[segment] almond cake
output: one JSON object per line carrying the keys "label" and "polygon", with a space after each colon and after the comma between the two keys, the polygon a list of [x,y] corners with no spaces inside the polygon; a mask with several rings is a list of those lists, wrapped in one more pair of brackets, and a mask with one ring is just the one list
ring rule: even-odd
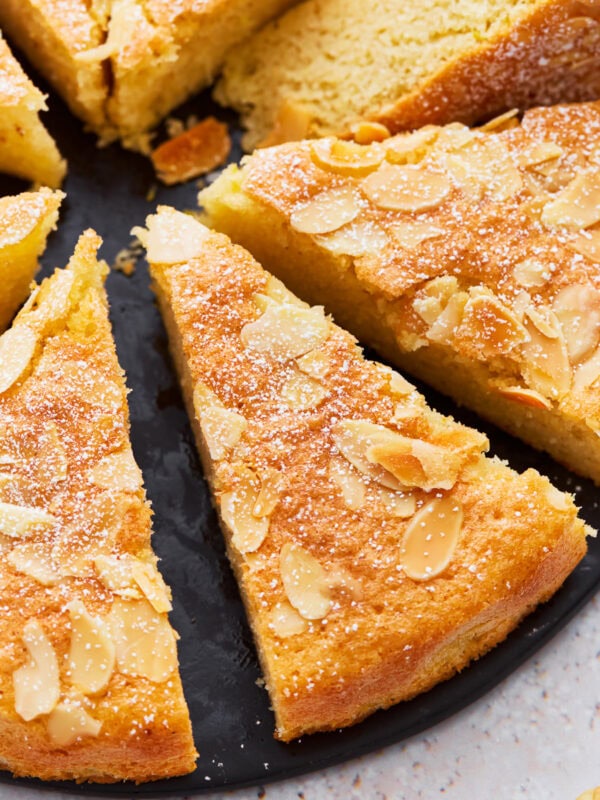
{"label": "almond cake", "polygon": [[183,774],[194,769],[195,754],[190,722],[178,672],[176,636],[169,623],[170,593],[160,576],[150,544],[151,513],[130,444],[126,385],[116,356],[103,284],[108,268],[95,257],[100,239],[90,230],[82,236],[67,269],[57,270],[36,289],[10,329],[0,336],[0,618],[0,766],[18,776],[104,782],[131,780],[138,782]]}
{"label": "almond cake", "polygon": [[248,150],[265,140],[272,144],[293,139],[344,133],[364,117],[386,124],[394,133],[432,123],[443,124],[458,121],[472,124],[516,106],[522,108],[536,105],[597,99],[600,95],[600,0],[432,0],[376,0],[366,8],[362,0],[305,0],[235,49],[227,59],[215,98],[239,111],[248,130],[245,142]]}
{"label": "almond cake", "polygon": [[66,171],[66,162],[62,159],[54,141],[40,120],[39,112],[47,108],[44,97],[25,74],[10,50],[0,31],[0,172],[5,172],[35,183],[56,188],[60,186]]}
{"label": "almond cake", "polygon": [[43,188],[36,192],[26,192],[16,196],[8,196],[0,199],[0,285],[2,289],[0,293],[0,333],[8,326],[18,308],[29,297],[30,285],[38,269],[38,259],[45,247],[47,238],[56,225],[60,203],[64,196],[61,192]]}
{"label": "almond cake", "polygon": [[527,111],[521,124],[509,113],[477,131],[455,123],[445,127],[432,126],[365,145],[331,138],[265,149],[248,158],[240,171],[234,166],[201,195],[210,223],[250,250],[269,269],[310,302],[320,302],[363,343],[377,348],[385,357],[581,474],[600,481],[600,102]]}
{"label": "almond cake", "polygon": [[249,253],[185,214],[163,207],[147,220],[148,230],[135,230],[147,248],[152,277],[199,449],[255,638],[276,718],[276,737],[286,741],[310,732],[350,725],[376,710],[416,695],[450,676],[502,640],[527,613],[556,590],[586,552],[586,529],[571,499],[532,469],[521,475],[483,454],[489,444],[483,435],[430,410],[413,386],[389,368],[365,360],[352,337],[327,319],[322,307],[308,307],[259,266]]}
{"label": "almond cake", "polygon": [[148,145],[144,133],[156,125],[168,112],[193,94],[211,83],[228,50],[262,24],[289,6],[293,0],[104,0],[89,3],[84,0],[3,0],[0,4],[0,24],[60,93],[73,111],[106,142],[120,137],[129,146],[145,149]]}

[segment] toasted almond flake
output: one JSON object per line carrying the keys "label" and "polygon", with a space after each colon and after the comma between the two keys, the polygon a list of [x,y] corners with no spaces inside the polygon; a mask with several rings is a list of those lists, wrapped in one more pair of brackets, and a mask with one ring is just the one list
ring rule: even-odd
{"label": "toasted almond flake", "polygon": [[394,398],[404,398],[409,396],[415,391],[415,387],[404,378],[401,374],[387,366],[380,364],[374,364],[375,370],[387,381],[390,390]]}
{"label": "toasted almond flake", "polygon": [[439,131],[433,146],[432,155],[438,157],[447,153],[453,153],[458,152],[468,145],[474,142],[481,134],[460,123],[451,123],[442,127]]}
{"label": "toasted almond flake", "polygon": [[451,185],[447,178],[442,174],[424,170],[412,165],[398,165],[384,164],[375,172],[366,177],[362,182],[362,188],[368,198],[376,205],[385,209],[409,212],[413,212],[429,210],[440,205],[450,191]]}
{"label": "toasted almond flake", "polygon": [[454,485],[466,459],[466,454],[461,452],[442,447],[419,439],[412,439],[390,430],[385,433],[377,434],[373,437],[373,442],[367,450],[366,455],[368,460],[379,465],[396,477],[404,487],[417,487],[429,491],[436,489],[450,489]]}
{"label": "toasted almond flake", "polygon": [[444,232],[442,228],[436,226],[429,222],[420,222],[416,220],[409,222],[394,221],[386,227],[387,231],[400,246],[409,250],[414,250],[425,241],[441,236]]}
{"label": "toasted almond flake", "polygon": [[212,460],[221,460],[237,445],[247,427],[247,420],[238,413],[218,405],[208,405],[201,410],[199,414],[200,427]]}
{"label": "toasted almond flake", "polygon": [[377,144],[364,145],[354,142],[331,138],[325,138],[311,142],[310,149],[312,159],[318,166],[330,172],[346,176],[360,177],[368,174],[376,169],[385,157],[385,150]]}
{"label": "toasted almond flake", "polygon": [[547,266],[541,261],[535,258],[528,258],[516,264],[513,269],[513,276],[517,284],[526,288],[540,287],[546,284],[550,278]]}
{"label": "toasted almond flake", "polygon": [[574,393],[579,393],[594,386],[600,377],[600,348],[597,348],[591,356],[577,367],[574,374],[573,387]]}
{"label": "toasted almond flake", "polygon": [[104,554],[96,557],[93,561],[99,576],[102,582],[109,590],[115,594],[132,599],[141,599],[143,595],[140,587],[134,580],[132,567],[133,557],[127,554],[119,556],[109,555]]}
{"label": "toasted almond flake", "polygon": [[286,304],[268,308],[261,317],[243,327],[241,333],[242,342],[246,347],[260,352],[267,353],[276,358],[285,360],[301,356],[323,344],[329,336],[330,328],[322,307],[302,308]]}
{"label": "toasted almond flake", "polygon": [[275,509],[279,502],[284,483],[284,477],[282,473],[276,469],[270,467],[260,471],[260,490],[256,501],[252,509],[252,515],[257,518],[268,517]]}
{"label": "toasted almond flake", "polygon": [[600,230],[588,230],[578,232],[573,240],[567,243],[571,249],[596,263],[600,263]]}
{"label": "toasted almond flake", "polygon": [[508,200],[521,190],[523,186],[523,182],[519,172],[512,162],[508,148],[500,139],[493,137],[478,137],[458,152],[450,154],[442,162],[453,181],[463,189],[469,190],[472,186],[481,188],[495,200],[500,202]]}
{"label": "toasted almond flake", "polygon": [[517,117],[519,113],[519,108],[513,108],[493,118],[484,124],[480,126],[479,130],[487,133],[493,131],[496,133],[513,128],[518,125]]}
{"label": "toasted almond flake", "polygon": [[383,250],[388,242],[388,237],[384,229],[372,220],[364,220],[358,219],[330,233],[316,237],[318,245],[335,254],[356,257]]}
{"label": "toasted almond flake", "polygon": [[464,307],[463,314],[459,328],[455,331],[456,339],[461,341],[461,346],[468,346],[469,350],[481,358],[488,358],[500,354],[509,354],[529,339],[528,332],[511,310],[495,296],[487,293],[477,294],[472,289],[468,300]]}
{"label": "toasted almond flake", "polygon": [[361,211],[361,199],[356,190],[351,186],[342,186],[328,189],[314,196],[307,202],[295,208],[290,217],[290,223],[293,229],[300,233],[313,234],[324,234],[334,231],[351,222]]}
{"label": "toasted almond flake", "polygon": [[331,367],[330,357],[326,351],[315,349],[296,359],[296,363],[299,369],[303,372],[316,380],[321,381],[325,380]]}
{"label": "toasted almond flake", "polygon": [[325,572],[316,558],[304,548],[297,544],[285,543],[282,548],[280,554],[280,570],[282,580],[287,597],[291,604],[303,618],[310,620],[318,620],[326,616],[331,606],[330,590]]}
{"label": "toasted almond flake", "polygon": [[541,164],[558,159],[563,155],[563,149],[558,145],[552,142],[541,142],[534,145],[520,154],[518,159],[519,165],[525,168],[534,167]]}
{"label": "toasted almond flake", "polygon": [[571,497],[567,494],[558,490],[555,486],[549,486],[546,491],[546,497],[549,504],[557,510],[562,512],[569,511],[573,505]]}
{"label": "toasted almond flake", "polygon": [[298,370],[294,370],[294,372],[290,375],[281,388],[281,397],[289,408],[295,411],[301,411],[314,410],[324,399],[327,395],[327,391],[322,384]]}
{"label": "toasted almond flake", "polygon": [[114,600],[108,620],[112,637],[115,644],[118,671],[126,675],[139,675],[157,683],[165,682],[177,667],[177,654],[175,637],[166,615],[157,613],[147,600],[126,600],[118,597]]}
{"label": "toasted almond flake", "polygon": [[131,231],[132,235],[137,236],[146,248],[148,261],[155,264],[167,264],[184,263],[198,257],[203,251],[209,230],[192,216],[167,207],[159,207],[159,213],[147,217],[148,230],[137,227]]}
{"label": "toasted almond flake", "polygon": [[151,159],[158,178],[167,185],[180,183],[211,171],[226,161],[231,148],[231,142],[227,126],[213,117],[208,117],[194,126],[169,139],[151,152]]}
{"label": "toasted almond flake", "polygon": [[416,512],[416,499],[414,495],[401,492],[394,492],[382,486],[371,486],[369,491],[374,500],[382,506],[386,515],[395,518],[405,518],[410,517]]}
{"label": "toasted almond flake", "polygon": [[307,624],[305,619],[285,600],[276,604],[271,612],[271,617],[270,626],[275,634],[280,638],[286,638],[301,634],[306,630]]}
{"label": "toasted almond flake", "polygon": [[108,626],[100,617],[90,615],[82,602],[74,599],[65,607],[69,613],[71,625],[71,639],[68,660],[70,682],[80,691],[85,694],[95,694],[105,689],[109,682],[115,665],[115,646],[111,638]]}
{"label": "toasted almond flake", "polygon": [[156,612],[161,613],[169,612],[172,608],[170,592],[162,577],[154,565],[134,558],[132,559],[131,570],[133,580],[138,586],[145,597],[150,603]]}
{"label": "toasted almond flake", "polygon": [[88,472],[88,478],[93,484],[102,488],[135,493],[142,489],[142,477],[141,472],[134,458],[131,448],[127,446],[120,450],[112,453],[104,457],[92,468]]}
{"label": "toasted almond flake", "polygon": [[67,317],[72,304],[72,291],[75,284],[76,274],[70,270],[57,270],[51,277],[42,282],[37,292],[27,305],[30,312],[29,318],[31,327],[35,330],[37,335],[43,335],[47,326]]}
{"label": "toasted almond flake", "polygon": [[336,486],[340,490],[344,504],[351,510],[355,511],[363,507],[366,497],[366,486],[364,481],[353,466],[344,459],[333,458],[329,465],[329,477]]}
{"label": "toasted almond flake", "polygon": [[548,399],[538,392],[534,390],[518,386],[512,387],[499,387],[496,391],[502,396],[514,401],[533,408],[542,408],[547,410],[552,408],[552,404]]}
{"label": "toasted almond flake", "polygon": [[386,159],[393,164],[415,164],[422,160],[439,135],[441,129],[436,126],[425,126],[425,127],[413,132],[405,134],[399,134],[385,141],[384,147],[386,155]]}
{"label": "toasted almond flake", "polygon": [[390,130],[384,125],[377,122],[366,120],[361,120],[350,125],[349,131],[356,143],[363,145],[368,145],[374,142],[381,142],[390,138]]}
{"label": "toasted almond flake", "polygon": [[542,212],[541,219],[543,223],[551,227],[562,226],[576,230],[589,227],[600,221],[600,171],[579,174],[552,200],[546,204]]}
{"label": "toasted almond flake", "polygon": [[361,473],[383,485],[394,490],[401,490],[405,488],[393,474],[367,458],[367,450],[375,442],[378,435],[387,434],[389,429],[366,420],[342,420],[335,425],[332,432],[332,437],[335,445],[343,456]]}
{"label": "toasted almond flake", "polygon": [[15,538],[19,538],[29,535],[32,531],[38,527],[44,527],[56,525],[58,521],[54,516],[38,508],[28,507],[5,503],[0,503],[0,533]]}
{"label": "toasted almond flake", "polygon": [[57,583],[60,579],[60,573],[44,543],[25,542],[14,547],[6,556],[6,561],[12,565],[15,570],[32,578],[42,585],[47,586]]}
{"label": "toasted almond flake", "polygon": [[22,640],[27,652],[27,661],[13,673],[15,711],[23,720],[29,721],[52,711],[58,702],[60,695],[60,684],[58,660],[54,649],[39,621],[30,618],[23,628]]}
{"label": "toasted almond flake", "polygon": [[269,274],[267,277],[263,292],[270,298],[281,304],[285,304],[294,305],[306,309],[310,308],[309,305],[301,300],[289,290],[287,288],[282,281]]}
{"label": "toasted almond flake", "polygon": [[58,747],[66,747],[86,737],[98,737],[103,724],[91,716],[80,702],[60,702],[50,714],[47,723],[47,729],[51,742]]}
{"label": "toasted almond flake", "polygon": [[530,322],[526,322],[525,326],[529,335],[529,341],[523,344],[521,352],[525,362],[522,368],[522,374],[529,387],[537,391],[546,397],[553,400],[561,400],[569,391],[572,379],[572,371],[564,338],[561,331],[555,338],[549,338],[540,332],[537,327]]}
{"label": "toasted almond flake", "polygon": [[419,510],[407,526],[403,539],[401,551],[401,564],[407,576],[418,581],[427,581],[441,574],[448,566],[456,549],[463,522],[463,509],[458,499],[449,496],[440,499],[436,499]]}
{"label": "toasted almond flake", "polygon": [[26,325],[20,324],[8,330],[0,336],[0,395],[9,390],[21,377],[29,365],[34,355],[37,343],[37,337],[33,330]]}
{"label": "toasted almond flake", "polygon": [[427,338],[431,341],[441,344],[448,345],[452,340],[462,320],[465,308],[469,298],[467,292],[458,292],[449,299],[443,310],[430,326],[426,334]]}
{"label": "toasted almond flake", "polygon": [[553,309],[562,328],[570,360],[575,364],[580,362],[591,355],[600,341],[600,292],[591,285],[575,284],[563,288],[557,295],[553,302]]}
{"label": "toasted almond flake", "polygon": [[308,137],[312,118],[311,112],[303,106],[288,99],[282,101],[278,110],[274,125],[266,138],[259,143],[258,147],[268,147],[284,143],[290,141],[298,141]]}
{"label": "toasted almond flake", "polygon": [[560,324],[555,314],[549,307],[542,305],[536,306],[530,305],[525,308],[525,316],[532,322],[539,332],[549,339],[555,339],[560,335],[561,331]]}
{"label": "toasted almond flake", "polygon": [[232,533],[232,544],[241,553],[249,553],[258,550],[265,539],[269,528],[269,520],[267,516],[256,517],[254,512],[260,496],[259,481],[258,477],[250,469],[245,469],[238,474],[237,484],[234,490],[222,494],[220,501],[220,511],[223,520]]}

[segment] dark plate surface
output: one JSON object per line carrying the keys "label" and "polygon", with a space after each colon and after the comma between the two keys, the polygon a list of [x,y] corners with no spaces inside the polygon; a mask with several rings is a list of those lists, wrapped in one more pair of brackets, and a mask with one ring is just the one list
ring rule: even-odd
{"label": "dark plate surface", "polygon": [[[265,690],[257,684],[260,673],[251,637],[203,477],[167,348],[166,336],[150,290],[145,263],[139,262],[133,277],[113,272],[107,282],[119,358],[129,378],[133,446],[155,511],[153,543],[174,596],[173,622],[180,635],[181,670],[200,756],[196,772],[186,777],[139,787],[125,784],[105,787],[19,781],[15,784],[97,795],[188,795],[260,784],[324,768],[416,734],[456,712],[492,688],[552,637],[594,593],[600,581],[600,541],[592,539],[588,556],[553,599],[528,618],[504,643],[458,676],[410,702],[377,713],[359,725],[336,733],[315,735],[285,746],[272,738],[273,718]],[[171,189],[159,188],[153,201],[146,199],[156,180],[148,160],[114,146],[101,150],[51,92],[51,112],[44,118],[70,163],[60,224],[43,259],[43,276],[66,263],[80,232],[93,226],[105,240],[100,254],[111,264],[120,250],[131,242],[130,227],[141,224],[158,203],[167,203],[182,210],[196,208],[197,183]],[[558,487],[575,493],[585,519],[597,528],[600,524],[596,488],[589,482],[575,477],[543,455],[487,425],[429,389],[421,387],[432,406],[488,433],[494,452],[520,471],[531,466],[548,475]],[[177,116],[193,113],[203,116],[213,110],[206,96],[188,104]],[[25,188],[19,181],[0,179],[0,194],[14,193]]]}

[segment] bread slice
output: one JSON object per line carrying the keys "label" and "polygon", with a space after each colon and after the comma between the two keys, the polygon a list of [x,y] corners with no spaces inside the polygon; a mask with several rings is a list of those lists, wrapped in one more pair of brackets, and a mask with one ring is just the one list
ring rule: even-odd
{"label": "bread slice", "polygon": [[108,268],[94,257],[100,239],[89,231],[81,239],[68,266],[43,282],[0,340],[0,597],[2,612],[0,619],[0,765],[18,776],[105,782],[128,780],[141,782],[185,773],[194,769],[195,753],[188,714],[178,673],[176,637],[169,624],[170,594],[159,575],[150,545],[151,513],[130,444],[126,385],[114,350],[103,283]]}
{"label": "bread slice", "polygon": [[271,144],[305,137],[347,133],[355,121],[364,117],[384,123],[394,133],[428,124],[473,123],[514,107],[526,108],[534,105],[597,99],[600,94],[600,0],[460,0],[450,3],[437,0],[379,0],[369,5],[367,14],[362,0],[306,0],[272,23],[228,56],[216,95],[218,101],[239,111],[248,132],[244,143],[249,150],[267,138]]}
{"label": "bread slice", "polygon": [[290,5],[292,0],[211,0],[200,3],[190,0],[174,3],[163,0],[115,0],[110,3],[90,3],[83,0],[1,0],[0,23],[33,62],[48,78],[76,114],[106,142],[119,137],[131,146],[144,147],[145,140],[142,134],[157,124],[169,111],[212,81],[228,50],[266,21]]}
{"label": "bread slice", "polygon": [[30,287],[38,268],[38,259],[45,247],[48,235],[56,226],[60,204],[64,196],[61,192],[44,188],[36,192],[28,192],[15,196],[8,196],[0,199],[0,285],[3,289],[0,293],[0,333],[8,326],[18,308],[29,297]]}
{"label": "bread slice", "polygon": [[5,172],[30,181],[55,188],[60,187],[66,171],[66,163],[61,157],[56,144],[40,120],[39,112],[47,108],[44,97],[28,78],[11,52],[0,31],[0,172]]}
{"label": "bread slice", "polygon": [[519,476],[497,460],[485,458],[486,437],[430,410],[414,388],[391,369],[364,360],[352,337],[326,319],[322,308],[302,303],[225,236],[210,231],[189,216],[163,207],[139,234],[146,243],[154,285],[199,448],[255,638],[276,718],[276,737],[287,741],[306,733],[351,725],[372,712],[429,689],[501,641],[523,616],[557,589],[585,553],[585,530],[570,499],[532,469]]}
{"label": "bread slice", "polygon": [[248,159],[240,172],[234,167],[201,195],[211,224],[243,245],[297,293],[311,302],[320,302],[362,342],[378,349],[385,357],[580,473],[600,483],[600,221],[600,103],[531,110],[520,125],[472,131],[460,125],[424,129],[367,146],[327,139],[263,150]]}

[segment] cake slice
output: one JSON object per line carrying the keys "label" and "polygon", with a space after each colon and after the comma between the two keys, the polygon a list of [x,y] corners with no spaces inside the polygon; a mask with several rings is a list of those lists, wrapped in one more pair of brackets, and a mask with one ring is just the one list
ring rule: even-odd
{"label": "cake slice", "polygon": [[0,333],[7,327],[18,308],[28,297],[31,283],[38,269],[38,259],[45,247],[48,235],[56,226],[59,206],[64,195],[60,192],[44,188],[36,192],[23,193],[19,195],[0,198],[0,300]]}
{"label": "cake slice", "polygon": [[10,50],[0,31],[0,172],[5,172],[30,181],[55,188],[60,187],[66,171],[66,163],[61,157],[56,144],[40,120],[39,112],[47,108],[44,97],[25,74]]}
{"label": "cake slice", "polygon": [[571,500],[532,469],[520,476],[495,459],[485,458],[486,437],[430,410],[412,385],[388,368],[365,360],[352,337],[327,319],[321,307],[307,307],[257,264],[248,253],[187,215],[162,207],[139,233],[147,247],[152,277],[201,455],[255,639],[276,718],[276,737],[286,741],[313,731],[337,729],[427,689],[450,676],[502,640],[528,612],[557,589],[585,553],[585,528]]}
{"label": "cake slice", "polygon": [[338,135],[352,130],[353,123],[365,117],[385,124],[392,132],[458,121],[470,124],[514,107],[597,99],[600,95],[600,2],[596,0],[498,0],[442,2],[438,0],[381,0],[369,5],[367,14],[362,0],[305,0],[229,54],[216,94],[217,100],[238,110],[248,131],[245,141],[247,150],[266,140],[271,144],[309,136]]}
{"label": "cake slice", "polygon": [[211,224],[250,250],[263,264],[309,302],[320,302],[363,343],[374,346],[388,359],[580,473],[600,483],[600,150],[600,102],[530,110],[520,126],[514,118],[499,119],[486,130],[470,130],[463,126],[431,127],[364,146],[329,138],[259,151],[245,162],[241,171],[233,167],[201,195]]}
{"label": "cake slice", "polygon": [[41,283],[8,331],[0,337],[0,618],[0,765],[18,776],[105,782],[128,780],[140,782],[187,773],[194,768],[195,756],[190,723],[178,673],[176,635],[169,625],[170,593],[158,572],[150,544],[151,514],[131,448],[125,383],[112,338],[103,283],[108,268],[94,257],[100,240],[92,231],[83,235],[67,268]]}
{"label": "cake slice", "polygon": [[0,4],[0,24],[41,72],[45,74],[75,113],[106,142],[119,137],[132,147],[143,148],[148,144],[143,134],[154,126],[172,109],[212,81],[228,50],[265,22],[289,6],[293,0],[221,0],[168,2],[164,0],[118,0],[91,4],[82,0],[3,0]]}

